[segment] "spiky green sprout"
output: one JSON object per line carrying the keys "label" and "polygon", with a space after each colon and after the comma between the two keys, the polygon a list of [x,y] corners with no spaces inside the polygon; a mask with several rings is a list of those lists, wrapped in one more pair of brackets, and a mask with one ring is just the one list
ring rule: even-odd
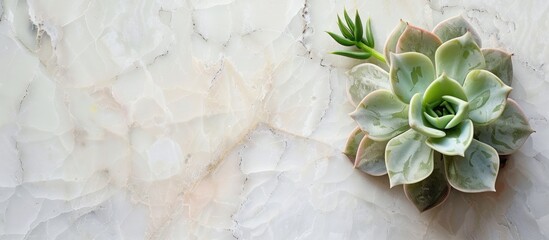
{"label": "spiky green sprout", "polygon": [[339,29],[342,35],[327,31],[327,32],[335,41],[344,46],[350,47],[355,46],[359,51],[344,50],[331,52],[334,54],[357,59],[367,59],[373,56],[375,58],[384,63],[386,63],[385,57],[379,52],[375,50],[375,42],[372,31],[370,17],[366,22],[365,28],[358,12],[356,10],[354,23],[352,19],[351,19],[346,10],[344,10],[344,14],[345,24],[341,19],[339,15],[337,17]]}

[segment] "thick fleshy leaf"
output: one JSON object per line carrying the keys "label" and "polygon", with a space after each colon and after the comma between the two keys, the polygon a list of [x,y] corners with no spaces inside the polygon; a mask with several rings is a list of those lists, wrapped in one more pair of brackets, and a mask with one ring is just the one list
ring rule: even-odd
{"label": "thick fleshy leaf", "polygon": [[441,102],[443,96],[452,96],[458,98],[467,102],[467,98],[460,84],[454,80],[449,78],[445,75],[443,75],[438,78],[427,88],[423,97],[423,101],[422,102],[423,106],[427,106],[436,103]]}
{"label": "thick fleshy leaf", "polygon": [[456,115],[446,115],[438,117],[434,117],[429,114],[425,113],[424,112],[424,116],[429,123],[435,127],[439,129],[445,129],[445,128],[448,124],[455,116]]}
{"label": "thick fleshy leaf", "polygon": [[325,33],[327,33],[337,42],[342,45],[347,46],[351,46],[355,45],[355,42],[347,39],[344,37],[334,33],[328,31]]}
{"label": "thick fleshy leaf", "polygon": [[443,42],[445,42],[451,39],[459,37],[463,35],[468,32],[470,32],[477,45],[481,47],[481,41],[479,36],[474,29],[467,20],[466,20],[460,15],[446,20],[440,23],[434,28],[433,33],[437,35]]}
{"label": "thick fleshy leaf", "polygon": [[396,96],[404,103],[408,104],[415,93],[423,93],[425,90],[435,78],[435,69],[428,57],[420,53],[412,52],[406,52],[408,53],[396,54],[391,54],[391,59],[390,80],[392,89]]}
{"label": "thick fleshy leaf", "polygon": [[372,140],[366,136],[362,140],[359,145],[356,157],[355,167],[362,171],[374,176],[379,176],[383,175],[387,173],[385,162],[385,149],[388,141],[376,141]]}
{"label": "thick fleshy leaf", "polygon": [[511,86],[512,82],[513,75],[512,60],[511,61],[512,54],[503,51],[498,49],[481,49],[484,56],[486,64],[485,69],[493,73],[508,86]]}
{"label": "thick fleshy leaf", "polygon": [[360,16],[358,12],[358,10],[356,10],[355,15],[355,29],[354,33],[355,35],[355,39],[356,41],[360,41],[362,39],[363,35],[363,31],[364,31],[362,23]]}
{"label": "thick fleshy leaf", "polygon": [[355,107],[361,101],[370,93],[376,90],[381,89],[390,89],[389,77],[388,73],[384,70],[378,66],[370,63],[364,63],[354,67],[347,73],[348,77],[347,86],[347,91],[349,100]]}
{"label": "thick fleshy leaf", "polygon": [[355,161],[359,145],[362,140],[366,135],[367,134],[358,127],[352,131],[348,139],[344,150],[344,154],[348,157],[351,162],[355,163]]}
{"label": "thick fleshy leaf", "polygon": [[396,47],[399,39],[402,34],[405,30],[408,24],[408,23],[401,20],[400,21],[398,25],[397,25],[387,39],[387,40],[384,47],[384,52],[385,58],[388,64],[390,64],[390,54],[392,53],[396,53]]}
{"label": "thick fleshy leaf", "polygon": [[350,30],[347,26],[345,26],[341,20],[340,16],[339,15],[337,16],[338,20],[338,26],[341,32],[345,38],[349,39],[353,39],[354,37]]}
{"label": "thick fleshy leaf", "polygon": [[500,160],[495,149],[488,145],[474,139],[465,153],[465,157],[459,156],[444,156],[447,179],[451,186],[460,191],[465,192],[476,192],[495,191],[495,183],[499,169]]}
{"label": "thick fleshy leaf", "polygon": [[411,184],[416,183],[428,177],[433,172],[433,157],[434,151],[425,144],[426,137],[412,129],[411,129],[390,140],[387,145],[385,154],[387,171],[389,176],[391,187],[402,184]]}
{"label": "thick fleshy leaf", "polygon": [[408,123],[408,106],[398,100],[396,96],[387,90],[381,89],[373,92],[368,95],[360,102],[355,111],[350,114],[350,115],[358,124],[361,129],[367,132],[369,138],[378,141],[383,141],[388,140],[405,131],[409,128]]}
{"label": "thick fleshy leaf", "polygon": [[[354,38],[354,35],[355,25],[350,17],[347,12],[345,8],[344,11],[344,17],[347,24],[351,32],[351,35],[352,33]],[[356,38],[355,40],[357,40]]]}
{"label": "thick fleshy leaf", "polygon": [[411,128],[420,133],[428,137],[432,137],[437,138],[444,137],[446,134],[442,131],[434,128],[424,120],[423,109],[421,101],[422,101],[422,94],[417,92],[412,98],[410,102],[409,109],[409,124]]}
{"label": "thick fleshy leaf", "polygon": [[475,135],[479,141],[483,142],[491,146],[501,155],[505,155],[510,154],[519,149],[524,143],[530,135],[530,134],[534,132],[528,122],[528,120],[517,103],[508,97],[505,109],[500,117],[490,124],[483,126],[475,126]]}
{"label": "thick fleshy leaf", "polygon": [[434,168],[432,173],[425,179],[417,183],[404,185],[404,191],[407,197],[416,207],[421,213],[437,206],[444,202],[448,196],[450,191],[450,186],[446,180],[444,164],[441,153],[434,152]]}
{"label": "thick fleshy leaf", "polygon": [[469,101],[469,117],[474,123],[481,124],[486,124],[494,120],[499,117],[505,108],[506,100],[511,90],[511,88],[503,83],[496,75],[485,70],[474,70],[469,73],[463,85],[463,88]]}
{"label": "thick fleshy leaf", "polygon": [[434,34],[428,31],[421,28],[416,27],[409,24],[404,31],[400,37],[397,43],[396,49],[396,53],[413,52],[417,52],[423,54],[429,58],[431,62],[435,62],[435,54],[436,50],[442,43],[440,39]]}
{"label": "thick fleshy leaf", "polygon": [[372,48],[376,47],[375,46],[375,40],[373,36],[373,33],[371,27],[371,22],[369,17],[366,24],[366,33],[365,31],[367,45]]}
{"label": "thick fleshy leaf", "polygon": [[465,152],[470,145],[473,138],[474,129],[473,124],[471,120],[467,119],[455,127],[451,129],[446,130],[446,136],[442,138],[431,138],[427,139],[426,144],[433,149],[445,155],[449,155],[453,156],[455,155],[464,156]]}
{"label": "thick fleshy leaf", "polygon": [[477,44],[474,42],[470,33],[466,33],[465,35],[448,41],[442,44],[437,50],[435,54],[435,58],[437,75],[439,76],[445,73],[446,75],[462,84],[466,76],[471,70],[483,68],[485,65],[485,61],[481,51]]}
{"label": "thick fleshy leaf", "polygon": [[367,52],[363,52],[347,51],[335,51],[330,53],[333,54],[351,58],[360,59],[367,59],[371,57],[371,53]]}

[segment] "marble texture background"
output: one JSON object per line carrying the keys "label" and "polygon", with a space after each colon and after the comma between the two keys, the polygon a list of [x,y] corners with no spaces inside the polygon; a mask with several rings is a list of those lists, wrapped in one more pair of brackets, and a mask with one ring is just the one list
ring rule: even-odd
{"label": "marble texture background", "polygon": [[[0,9],[0,239],[549,239],[549,110],[549,30],[549,2],[544,0],[514,1],[370,0],[364,1],[300,0],[3,0]],[[497,47],[513,52],[514,78],[512,97],[523,107],[536,131],[500,172],[496,193],[468,194],[452,191],[449,200],[440,207],[421,214],[406,200],[400,187],[388,189],[388,179],[367,176],[356,171],[341,152],[347,136],[355,126],[348,114],[354,109],[345,96],[346,71],[360,62],[328,54],[339,47],[324,31],[337,31],[336,16],[344,7],[372,18],[378,50],[400,18],[428,29],[448,17],[461,14],[477,28],[485,47]]]}

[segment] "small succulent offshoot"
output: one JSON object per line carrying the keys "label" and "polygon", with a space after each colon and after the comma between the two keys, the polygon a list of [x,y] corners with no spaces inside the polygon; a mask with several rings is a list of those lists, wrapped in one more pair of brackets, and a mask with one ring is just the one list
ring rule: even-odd
{"label": "small succulent offshoot", "polygon": [[373,56],[375,58],[384,63],[385,63],[385,59],[383,55],[375,50],[375,42],[372,31],[371,26],[370,18],[367,19],[365,28],[358,12],[356,10],[354,23],[352,19],[351,19],[346,10],[344,10],[344,14],[345,24],[338,15],[337,20],[339,29],[342,35],[331,32],[327,32],[335,41],[344,46],[351,47],[349,46],[354,46],[360,51],[335,51],[331,53],[334,54],[357,59],[367,59]]}
{"label": "small succulent offshoot", "polygon": [[355,46],[365,52],[333,52],[339,55],[362,59],[373,56],[387,64],[389,73],[375,64],[365,63],[350,69],[347,89],[349,100],[357,109],[349,115],[359,124],[348,139],[345,153],[358,169],[375,176],[388,175],[391,187],[402,185],[407,198],[422,212],[439,205],[448,197],[451,188],[464,192],[476,192],[495,191],[495,183],[500,167],[500,160],[519,149],[533,131],[519,105],[508,97],[513,80],[511,54],[497,49],[481,48],[480,38],[469,23],[461,15],[442,22],[431,32],[402,21],[393,31],[386,42],[383,55],[372,49],[374,45],[369,20],[366,29],[366,38],[362,38],[362,26],[358,12],[353,23],[344,11],[347,26],[338,18],[338,24],[344,37],[329,33],[337,42],[346,46]]}

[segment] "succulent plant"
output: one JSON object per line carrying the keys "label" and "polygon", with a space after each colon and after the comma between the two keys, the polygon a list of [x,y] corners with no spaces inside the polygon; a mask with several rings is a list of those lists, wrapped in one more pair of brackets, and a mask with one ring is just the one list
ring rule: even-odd
{"label": "succulent plant", "polygon": [[495,191],[495,183],[500,166],[500,155],[508,155],[519,149],[533,131],[518,104],[507,97],[511,91],[512,73],[511,54],[495,49],[481,49],[481,40],[469,23],[460,16],[442,22],[431,32],[401,21],[389,37],[385,46],[384,53],[389,72],[378,66],[370,63],[360,64],[349,71],[348,93],[349,99],[357,108],[349,115],[359,124],[349,137],[345,152],[354,163],[355,167],[373,176],[388,175],[391,187],[403,185],[406,196],[422,212],[440,204],[447,198],[451,187],[463,192],[476,192]]}
{"label": "succulent plant", "polygon": [[338,26],[342,35],[339,35],[332,32],[327,32],[335,41],[344,46],[354,46],[360,51],[335,51],[331,53],[334,54],[357,59],[367,59],[373,56],[375,58],[382,62],[386,62],[382,54],[378,52],[374,49],[375,45],[375,41],[372,32],[370,19],[367,20],[365,29],[363,29],[362,21],[357,11],[355,14],[355,22],[351,19],[346,10],[344,10],[344,14],[345,24],[338,15]]}

